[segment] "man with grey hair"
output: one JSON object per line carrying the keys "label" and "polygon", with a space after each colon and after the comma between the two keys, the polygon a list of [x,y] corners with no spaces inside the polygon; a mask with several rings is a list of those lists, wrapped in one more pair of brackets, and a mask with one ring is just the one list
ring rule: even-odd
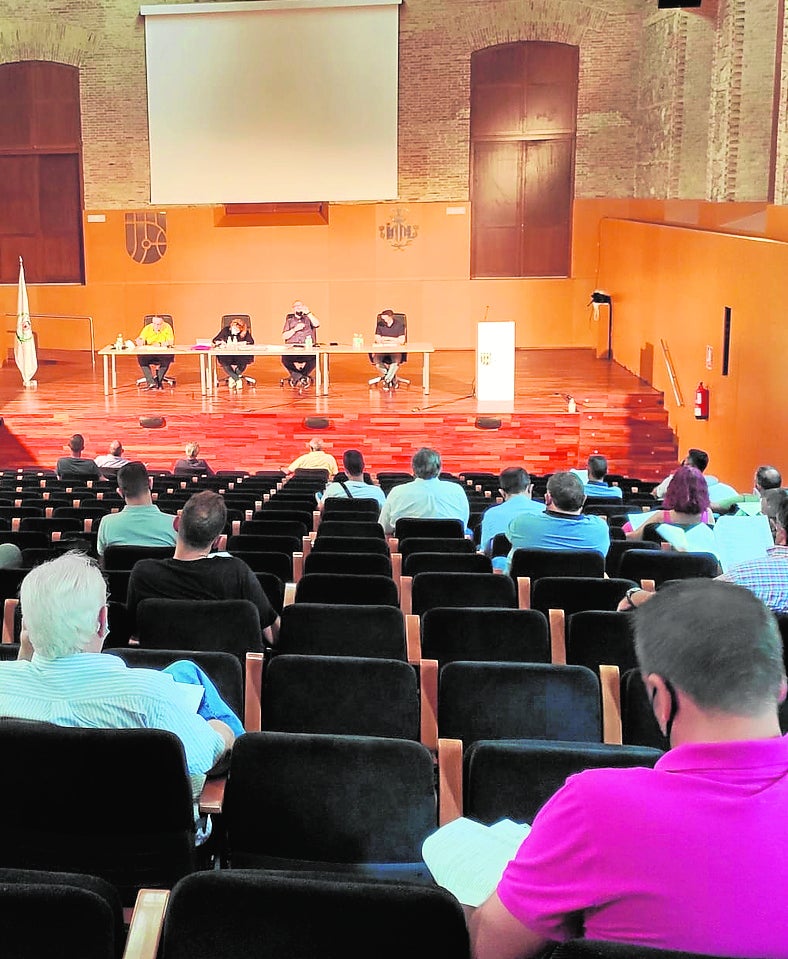
{"label": "man with grey hair", "polygon": [[285,472],[290,476],[298,469],[324,469],[328,472],[329,480],[338,472],[337,460],[330,454],[324,451],[323,441],[317,437],[313,437],[308,444],[308,452],[299,456],[286,467]]}
{"label": "man with grey hair", "polygon": [[557,550],[593,550],[605,556],[608,552],[610,541],[609,529],[604,519],[595,515],[584,515],[582,509],[586,498],[580,477],[571,472],[556,472],[548,479],[545,497],[545,509],[540,512],[520,513],[510,522],[507,534],[513,550],[520,548],[537,548]]}
{"label": "man with grey hair", "polygon": [[[121,658],[101,653],[107,631],[107,588],[100,571],[84,553],[71,552],[32,569],[22,582],[20,597],[23,620],[19,658],[12,662],[0,662],[0,716],[52,723],[68,727],[131,728],[156,728],[174,732],[183,743],[187,767],[196,794],[206,774],[224,758],[242,726],[226,705],[223,719],[189,706],[182,687],[167,671],[128,668]],[[205,701],[219,695],[213,686]]]}
{"label": "man with grey hair", "polygon": [[538,813],[528,837],[506,869],[495,893],[469,918],[475,959],[512,959],[532,956],[550,943],[578,937],[720,956],[769,957],[787,956],[788,920],[782,894],[788,883],[788,739],[781,734],[777,708],[787,691],[780,634],[774,616],[746,589],[699,578],[669,586],[634,615],[636,652],[653,714],[672,747],[652,768],[595,769],[572,776]]}
{"label": "man with grey hair", "polygon": [[442,518],[459,519],[466,527],[469,519],[469,503],[463,487],[457,483],[440,479],[441,457],[437,450],[425,447],[418,450],[412,457],[412,467],[415,479],[411,482],[394,487],[390,492],[382,509],[379,521],[387,534],[392,534],[399,518]]}

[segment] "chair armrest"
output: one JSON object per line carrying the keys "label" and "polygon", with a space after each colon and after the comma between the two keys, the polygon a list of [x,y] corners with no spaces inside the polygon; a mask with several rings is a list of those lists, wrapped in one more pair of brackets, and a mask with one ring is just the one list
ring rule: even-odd
{"label": "chair armrest", "polygon": [[207,779],[200,794],[198,802],[199,812],[204,815],[209,814],[219,815],[222,811],[223,800],[226,783],[226,776],[220,776]]}
{"label": "chair armrest", "polygon": [[313,540],[312,536],[309,535],[302,538],[302,554],[304,558],[310,554],[312,546]]}
{"label": "chair armrest", "polygon": [[170,893],[169,890],[149,889],[141,889],[138,893],[131,919],[122,959],[156,959],[163,926],[164,917]]}
{"label": "chair armrest", "polygon": [[321,510],[317,509],[312,511],[313,521],[313,531],[317,532],[321,521],[322,515]]}
{"label": "chair armrest", "polygon": [[420,618],[416,615],[410,614],[405,617],[407,654],[408,662],[412,664],[418,664],[421,660]]}
{"label": "chair armrest", "polygon": [[410,576],[401,576],[400,581],[400,607],[404,615],[408,616],[412,614],[412,584],[413,578]]}
{"label": "chair armrest", "polygon": [[244,725],[245,732],[256,732],[261,730],[261,700],[263,665],[264,657],[262,653],[256,652],[247,652],[245,660]]}
{"label": "chair armrest", "polygon": [[4,602],[3,611],[2,640],[2,644],[9,644],[14,643],[14,626],[16,610],[20,600],[7,598]]}
{"label": "chair armrest", "polygon": [[220,552],[226,551],[228,538],[226,534],[222,534],[217,538],[216,545],[216,550]]}
{"label": "chair armrest", "polygon": [[454,739],[438,739],[439,805],[439,827],[463,816],[463,746],[462,741]]}
{"label": "chair armrest", "polygon": [[518,607],[521,609],[531,609],[531,577],[518,577],[516,581],[517,585],[518,601]]}
{"label": "chair armrest", "polygon": [[235,536],[240,535],[241,521],[237,520],[233,520],[231,526],[232,535]]}
{"label": "chair armrest", "polygon": [[293,576],[293,582],[299,582],[303,574],[304,556],[303,552],[296,551],[292,553]]}
{"label": "chair armrest", "polygon": [[548,609],[550,637],[551,653],[551,660],[554,665],[561,664],[566,664],[565,619],[565,613],[563,609]]}
{"label": "chair armrest", "polygon": [[603,743],[622,744],[622,739],[621,701],[620,690],[620,675],[618,665],[599,665],[602,704]]}
{"label": "chair armrest", "polygon": [[387,538],[390,553],[399,552],[399,539],[393,536]]}
{"label": "chair armrest", "polygon": [[438,662],[434,660],[428,660],[422,659],[420,663],[420,691],[421,697],[420,724],[422,744],[434,753],[437,749],[438,743],[437,709],[438,693]]}
{"label": "chair armrest", "polygon": [[641,579],[641,588],[645,591],[652,592],[656,592],[656,584],[655,580],[651,579]]}
{"label": "chair armrest", "polygon": [[392,576],[399,591],[402,571],[402,557],[400,553],[396,552],[391,554]]}
{"label": "chair armrest", "polygon": [[295,602],[296,584],[294,583],[286,583],[283,601],[283,606],[291,605]]}

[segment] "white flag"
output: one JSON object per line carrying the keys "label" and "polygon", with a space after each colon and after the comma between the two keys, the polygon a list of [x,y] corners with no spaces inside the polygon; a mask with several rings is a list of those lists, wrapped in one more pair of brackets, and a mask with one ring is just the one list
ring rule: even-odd
{"label": "white flag", "polygon": [[24,386],[27,387],[34,383],[33,378],[37,370],[37,357],[29,311],[29,306],[22,258],[20,256],[20,264],[18,286],[17,321],[14,351],[16,363],[22,376]]}

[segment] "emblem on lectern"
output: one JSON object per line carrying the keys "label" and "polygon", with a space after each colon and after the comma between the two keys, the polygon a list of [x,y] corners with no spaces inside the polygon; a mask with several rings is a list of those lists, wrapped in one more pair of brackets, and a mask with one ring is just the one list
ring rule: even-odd
{"label": "emblem on lectern", "polygon": [[380,238],[389,242],[395,250],[401,251],[418,237],[419,227],[408,223],[404,212],[398,207],[393,215],[387,223],[378,227]]}

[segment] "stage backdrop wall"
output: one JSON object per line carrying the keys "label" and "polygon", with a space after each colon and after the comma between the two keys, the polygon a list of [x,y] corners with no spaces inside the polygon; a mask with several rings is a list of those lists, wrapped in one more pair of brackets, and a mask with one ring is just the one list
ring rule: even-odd
{"label": "stage backdrop wall", "polygon": [[[664,392],[671,423],[678,435],[681,456],[688,447],[701,447],[710,453],[709,471],[742,490],[750,490],[756,466],[772,463],[788,475],[788,461],[784,439],[786,396],[785,362],[788,355],[788,326],[785,322],[785,278],[788,274],[788,210],[772,207],[748,225],[762,227],[776,239],[732,235],[660,225],[612,220],[601,224],[601,283],[612,296],[614,311],[614,354],[617,360]],[[696,421],[693,411],[694,392],[699,380],[711,387],[709,421]],[[668,343],[685,405],[676,406],[659,341]],[[722,375],[724,307],[731,308],[730,374]],[[706,347],[712,347],[711,369],[706,368]]]}
{"label": "stage backdrop wall", "polygon": [[[257,341],[278,341],[284,316],[295,298],[303,299],[322,320],[325,340],[349,341],[355,331],[371,338],[376,312],[388,307],[408,313],[410,339],[433,341],[438,348],[474,349],[478,320],[516,320],[518,347],[596,346],[597,329],[587,305],[595,282],[600,218],[606,216],[661,215],[662,205],[652,201],[575,201],[572,278],[469,280],[470,205],[438,203],[331,205],[328,225],[288,226],[227,226],[223,208],[206,207],[115,211],[88,210],[85,216],[86,286],[30,286],[32,313],[90,314],[95,318],[97,344],[106,346],[121,331],[126,338],[137,334],[144,314],[159,311],[174,315],[178,341],[186,342],[215,333],[223,313],[244,312],[251,314]],[[87,349],[87,325],[46,320],[35,324],[43,348]],[[3,313],[15,310],[15,289],[0,287]]]}

